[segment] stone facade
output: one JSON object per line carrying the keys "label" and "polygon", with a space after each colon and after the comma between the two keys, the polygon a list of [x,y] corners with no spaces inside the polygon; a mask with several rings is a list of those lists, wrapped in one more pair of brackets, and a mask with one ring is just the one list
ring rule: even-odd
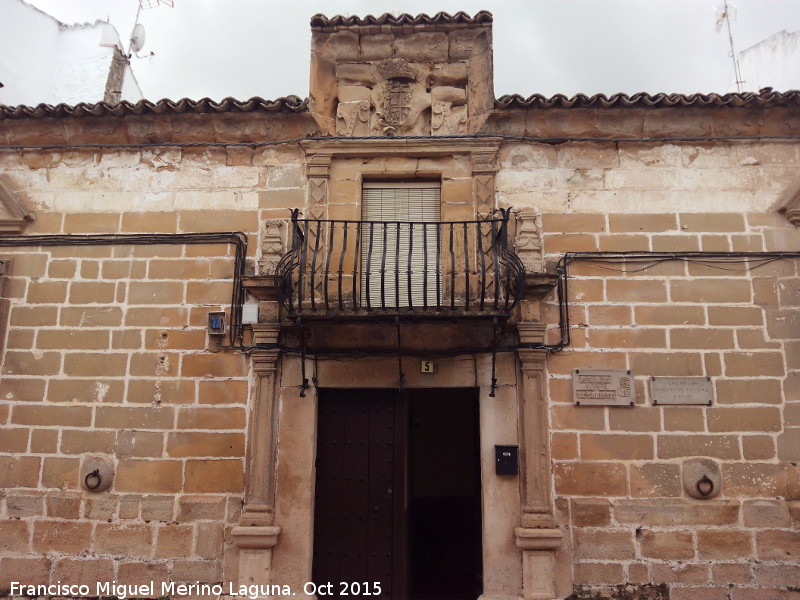
{"label": "stone facade", "polygon": [[[169,108],[116,113],[100,104],[94,114],[0,108],[2,198],[10,225],[1,236],[3,359],[0,375],[0,596],[11,584],[166,581],[286,585],[299,595],[312,576],[317,399],[324,388],[398,388],[398,358],[379,354],[337,362],[298,356],[299,329],[277,302],[273,277],[292,240],[290,208],[312,219],[361,219],[361,183],[371,180],[440,181],[442,220],[471,221],[510,207],[514,215],[514,246],[525,267],[526,292],[507,324],[495,366],[488,348],[472,357],[446,355],[476,332],[457,320],[403,326],[406,388],[479,387],[483,598],[549,598],[666,583],[672,598],[788,599],[797,596],[800,543],[800,283],[797,222],[800,104],[797,93],[719,97],[704,103],[684,97],[682,105],[654,97],[601,100],[491,99],[491,17],[404,17],[393,21],[314,18],[310,107],[287,100],[253,106],[178,103]],[[207,333],[208,312],[230,311],[236,264],[235,245],[175,235],[235,231],[246,234],[245,286],[259,304],[259,322],[244,327],[243,350]],[[575,406],[572,385],[573,369],[630,369],[636,392],[635,406]],[[628,252],[657,256],[650,262],[574,261],[569,267],[570,344],[553,353],[544,348],[561,340],[559,304],[550,283],[565,252]],[[715,397],[711,407],[654,403],[648,382],[652,376],[710,377]],[[310,345],[395,347],[392,327],[344,322],[309,331]],[[501,443],[520,447],[519,476],[496,476],[493,447]],[[402,124],[383,112],[395,79],[412,90]],[[706,500],[694,493],[697,458],[720,486]],[[59,236],[157,234],[147,245],[96,237],[89,246]],[[684,253],[788,253],[722,264],[708,254],[685,258]],[[91,492],[86,485],[93,470],[113,480],[106,491]],[[421,374],[416,353],[434,352],[435,374]],[[20,234],[39,237],[26,246],[9,245]],[[318,132],[339,136],[377,136],[368,140],[315,137]],[[352,73],[368,73],[358,90]],[[466,131],[481,137],[447,138]]]}

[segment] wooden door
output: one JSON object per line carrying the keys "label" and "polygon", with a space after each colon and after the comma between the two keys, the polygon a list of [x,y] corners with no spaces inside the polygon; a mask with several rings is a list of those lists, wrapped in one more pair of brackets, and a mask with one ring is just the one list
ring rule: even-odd
{"label": "wooden door", "polygon": [[373,598],[403,598],[405,594],[405,519],[403,506],[405,411],[403,397],[394,390],[320,390],[318,414],[318,439],[316,465],[313,580],[317,585],[334,584],[330,590],[334,596],[363,596]]}

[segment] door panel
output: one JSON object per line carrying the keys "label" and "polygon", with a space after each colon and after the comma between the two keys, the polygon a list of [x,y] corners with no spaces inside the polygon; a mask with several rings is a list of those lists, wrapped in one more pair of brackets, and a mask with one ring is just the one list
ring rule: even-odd
{"label": "door panel", "polygon": [[313,579],[318,585],[333,582],[335,595],[339,592],[338,582],[379,582],[383,597],[391,597],[394,583],[395,506],[394,499],[397,491],[394,484],[395,449],[394,445],[396,392],[389,390],[324,390],[319,395],[318,436],[316,471]]}
{"label": "door panel", "polygon": [[377,597],[366,593],[363,585],[379,582],[382,598],[421,600],[475,600],[482,592],[478,400],[475,388],[409,390],[403,393],[392,390],[352,389],[345,390],[325,389],[319,391],[315,502],[313,580],[318,586],[333,583],[332,594],[339,597],[340,582],[361,584],[361,591],[349,590],[348,596]]}

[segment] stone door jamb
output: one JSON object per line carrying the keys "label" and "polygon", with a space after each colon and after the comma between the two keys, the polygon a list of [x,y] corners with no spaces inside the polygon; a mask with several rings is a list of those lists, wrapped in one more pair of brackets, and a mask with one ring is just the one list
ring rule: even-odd
{"label": "stone door jamb", "polygon": [[[548,416],[544,384],[547,351],[542,349],[521,348],[517,350],[520,362],[520,382],[518,386],[519,426],[519,435],[522,452],[521,488],[522,508],[521,526],[515,530],[516,543],[522,554],[523,580],[523,598],[532,600],[557,598],[556,552],[561,546],[563,534],[555,525],[552,506]],[[542,344],[544,340],[546,326],[542,323],[522,322],[517,325],[521,344]]]}
{"label": "stone door jamb", "polygon": [[[271,570],[272,548],[276,545],[280,529],[274,523],[275,468],[277,419],[276,393],[278,350],[254,350],[251,355],[251,364],[255,377],[250,400],[248,439],[245,472],[245,494],[243,511],[238,525],[232,529],[232,536],[235,544],[239,549],[239,584],[271,584]],[[254,344],[277,344],[280,327],[278,323],[253,324]]]}

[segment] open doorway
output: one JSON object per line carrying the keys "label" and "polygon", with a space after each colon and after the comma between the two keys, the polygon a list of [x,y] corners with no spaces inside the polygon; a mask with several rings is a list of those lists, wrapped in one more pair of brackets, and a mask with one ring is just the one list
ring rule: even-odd
{"label": "open doorway", "polygon": [[[402,393],[393,390],[337,389],[319,390],[315,507],[313,580],[317,585],[333,582],[332,595],[361,595],[376,598],[374,585],[363,587],[363,582],[379,582],[380,597],[396,600],[475,600],[482,593],[481,568],[481,523],[478,398],[475,388],[412,389]],[[362,582],[361,589],[347,589],[341,584]]]}

